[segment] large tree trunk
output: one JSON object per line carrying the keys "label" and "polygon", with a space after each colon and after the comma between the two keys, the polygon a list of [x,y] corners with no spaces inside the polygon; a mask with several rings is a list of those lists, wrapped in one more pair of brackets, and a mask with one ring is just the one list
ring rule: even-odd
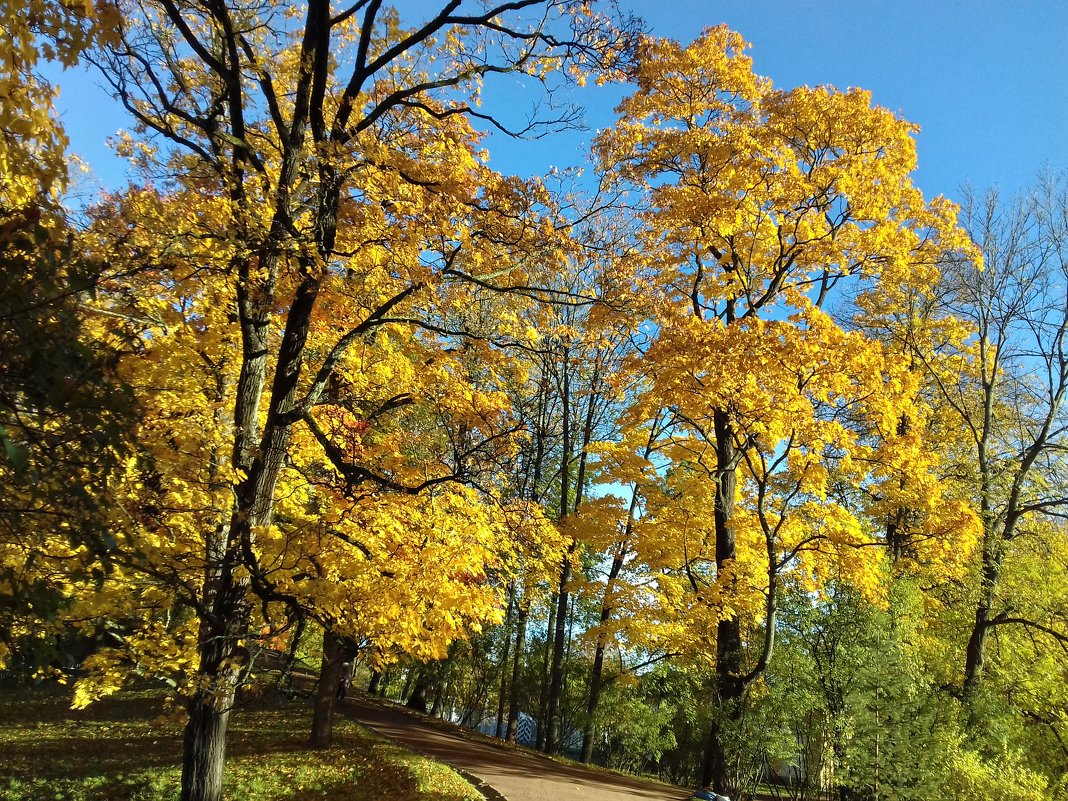
{"label": "large tree trunk", "polygon": [[202,619],[199,634],[198,690],[187,703],[188,718],[184,733],[181,801],[221,801],[226,738],[230,713],[235,699],[241,671],[247,661],[247,651],[238,644],[247,635],[249,608],[245,595],[248,588],[247,579],[235,576],[235,568],[240,562],[238,542],[245,528],[232,522],[229,527],[216,530],[206,543],[209,563],[205,571],[204,597],[212,612],[212,619]]}
{"label": "large tree trunk", "polygon": [[229,710],[237,690],[238,674],[233,664],[239,641],[247,635],[249,610],[246,594],[250,587],[261,593],[270,592],[254,555],[255,530],[271,524],[276,487],[292,433],[291,412],[296,405],[299,378],[310,320],[319,288],[318,280],[306,279],[298,286],[287,318],[273,379],[266,424],[254,450],[265,374],[265,355],[269,350],[266,315],[252,311],[249,299],[244,294],[238,295],[243,337],[243,359],[235,403],[235,438],[233,458],[235,466],[246,471],[246,477],[235,487],[235,501],[224,547],[221,539],[207,543],[208,563],[205,585],[205,599],[212,606],[214,622],[202,626],[198,678],[202,686],[189,705],[190,718],[184,737],[182,801],[220,801],[222,797],[222,775]]}
{"label": "large tree trunk", "polygon": [[[742,698],[744,687],[741,674],[742,648],[740,621],[735,617],[719,621],[717,627],[715,688],[716,705],[702,777],[702,784],[710,784],[716,793],[727,795],[731,779],[727,762],[726,738],[731,729],[739,722],[742,712]],[[716,550],[717,578],[728,569],[728,564],[736,558],[735,534],[730,522],[733,512],[737,479],[735,463],[737,458],[732,424],[727,413],[717,409],[713,415],[717,456],[717,474],[714,515]]]}
{"label": "large tree trunk", "polygon": [[346,677],[345,672],[351,669],[351,653],[331,632],[324,632],[321,668],[314,704],[313,718],[309,745],[313,748],[328,748],[332,743],[332,724],[339,688]]}
{"label": "large tree trunk", "polygon": [[420,669],[418,675],[415,680],[411,694],[405,702],[405,706],[416,711],[427,714],[428,710],[428,704],[426,696],[431,684],[431,677],[427,671]]}
{"label": "large tree trunk", "polygon": [[[228,524],[218,526],[206,537],[203,604],[212,611],[209,619],[202,616],[199,634],[198,689],[187,705],[188,719],[183,736],[182,801],[221,801],[228,721],[239,678],[234,662],[239,641],[247,634],[248,607],[245,598],[249,580],[234,575],[246,548],[251,548],[253,524],[270,519],[273,497],[265,503],[259,492],[264,464],[255,462],[254,452],[259,432],[259,411],[265,383],[268,346],[267,317],[255,308],[244,290],[239,288],[238,299],[242,336],[242,364],[234,399],[232,463],[247,474],[239,486]],[[246,259],[237,264],[239,272],[248,271]]]}
{"label": "large tree trunk", "polygon": [[225,568],[226,559],[221,570],[213,571],[212,579],[206,586],[217,621],[223,622],[221,627],[203,620],[199,636],[200,642],[199,689],[187,704],[188,719],[184,731],[181,801],[221,801],[222,787],[226,740],[229,717],[235,699],[241,671],[247,659],[247,652],[237,646],[247,627],[247,605],[244,599],[244,585],[233,580],[233,571]]}
{"label": "large tree trunk", "polygon": [[184,732],[181,801],[216,801],[222,798],[227,728],[232,695],[217,698],[208,694],[201,694],[190,703],[188,711],[189,716]]}

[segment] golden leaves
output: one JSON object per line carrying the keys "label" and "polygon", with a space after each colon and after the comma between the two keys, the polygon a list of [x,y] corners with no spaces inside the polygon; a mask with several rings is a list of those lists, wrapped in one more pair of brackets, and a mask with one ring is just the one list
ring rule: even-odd
{"label": "golden leaves", "polygon": [[[787,579],[807,593],[844,580],[875,602],[883,591],[887,526],[906,526],[925,569],[945,575],[958,570],[975,537],[975,516],[938,475],[938,460],[918,437],[928,413],[922,399],[920,377],[907,358],[862,326],[848,332],[820,308],[861,276],[871,288],[858,302],[870,319],[903,313],[914,296],[928,292],[947,253],[973,250],[956,224],[955,209],[941,197],[928,204],[911,182],[916,127],[873,105],[869,92],[822,87],[779,90],[753,73],[742,38],[723,27],[709,30],[687,48],[665,39],[644,42],[632,79],[637,89],[619,105],[620,122],[596,141],[602,168],[616,185],[637,194],[642,204],[638,240],[648,276],[642,288],[660,302],[646,304],[654,341],[629,367],[643,388],[625,413],[623,443],[605,452],[639,488],[645,504],[637,547],[642,559],[659,568],[664,603],[688,619],[699,637],[709,636],[716,621],[733,615],[761,621],[767,595]],[[723,503],[731,516],[720,525],[735,538],[736,554],[718,552],[711,510]],[[654,431],[653,457],[636,459],[636,445]],[[729,478],[736,482],[734,498],[716,499],[714,489]]]}
{"label": "golden leaves", "polygon": [[854,274],[886,275],[890,285],[928,285],[940,253],[970,247],[956,224],[953,207],[940,197],[928,205],[908,177],[915,166],[914,126],[871,104],[870,93],[855,89],[844,92],[825,87],[778,90],[752,73],[741,38],[722,27],[712,29],[686,48],[669,41],[650,40],[643,46],[635,80],[639,88],[621,104],[619,124],[599,135],[597,146],[603,168],[614,179],[646,190],[645,250],[662,268],[667,299],[684,311],[691,304],[692,270],[701,271],[696,291],[709,306],[732,298],[747,308],[782,302],[791,288],[816,301],[827,281]]}
{"label": "golden leaves", "polygon": [[67,140],[52,108],[56,91],[40,77],[36,68],[40,58],[58,61],[66,67],[73,65],[80,54],[94,41],[114,41],[119,18],[116,6],[109,2],[62,3],[51,0],[33,0],[24,3],[5,0],[0,5],[0,27],[6,32],[0,43],[0,126],[5,135],[0,140],[0,207],[19,208],[37,198],[55,198],[63,188],[66,178],[64,151]]}

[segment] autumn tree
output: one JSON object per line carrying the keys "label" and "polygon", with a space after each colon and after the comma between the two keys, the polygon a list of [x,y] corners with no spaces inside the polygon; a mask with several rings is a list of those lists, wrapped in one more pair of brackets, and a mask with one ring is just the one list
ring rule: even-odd
{"label": "autumn tree", "polygon": [[137,407],[113,368],[127,346],[124,321],[114,321],[104,342],[87,333],[81,305],[105,271],[101,264],[81,257],[68,240],[69,231],[60,208],[47,204],[26,207],[8,215],[0,229],[0,366],[6,378],[0,393],[0,480],[5,488],[0,505],[0,668],[19,651],[27,668],[61,660],[54,644],[63,631],[62,614],[75,596],[104,580],[115,545],[115,511],[110,498],[111,483],[129,451],[128,437]]}
{"label": "autumn tree", "polygon": [[546,752],[553,753],[561,746],[560,704],[563,689],[565,645],[570,638],[569,609],[574,607],[574,587],[582,581],[576,571],[584,554],[596,555],[596,543],[585,536],[584,518],[591,484],[595,474],[593,443],[614,434],[617,407],[616,394],[610,389],[627,351],[628,327],[603,313],[603,304],[611,304],[619,261],[604,246],[604,234],[600,235],[597,247],[591,241],[583,241],[578,264],[570,282],[563,287],[571,297],[587,301],[566,306],[559,325],[550,331],[554,353],[552,374],[559,403],[560,446],[556,478],[558,522],[569,538],[569,551],[562,563],[555,592],[556,608],[550,633],[552,638],[544,716]]}
{"label": "autumn tree", "polygon": [[[815,591],[829,574],[845,571],[859,587],[877,588],[878,563],[863,513],[837,501],[830,490],[836,481],[860,486],[880,457],[845,420],[860,417],[889,432],[916,394],[905,369],[874,340],[842,330],[821,308],[856,276],[871,275],[891,285],[931,283],[946,251],[966,244],[944,199],[928,204],[907,177],[915,165],[914,127],[875,106],[866,92],[803,87],[784,92],[753,74],[740,37],[722,27],[709,30],[687,48],[669,41],[645,40],[631,78],[637,89],[620,104],[621,121],[597,143],[603,167],[647,196],[642,233],[662,310],[655,319],[659,334],[644,356],[649,390],[631,412],[631,425],[641,428],[663,408],[673,416],[658,457],[674,467],[667,472],[660,515],[681,587],[688,587],[703,622],[692,636],[715,643],[717,721],[713,728],[704,777],[721,793],[732,789],[725,746],[732,722],[738,720],[746,691],[763,674],[774,651],[779,592],[785,571],[800,573]],[[746,620],[759,621],[761,633],[748,657],[742,629]]]}
{"label": "autumn tree", "polygon": [[[226,488],[198,509],[202,573],[177,583],[197,619],[197,678],[191,691],[183,768],[183,799],[219,799],[228,713],[244,659],[242,649],[256,604],[302,605],[298,595],[274,565],[289,521],[277,503],[292,459],[305,442],[319,446],[321,461],[341,485],[362,494],[375,487],[413,499],[443,485],[463,483],[482,443],[501,443],[492,397],[445,386],[411,404],[401,378],[367,369],[366,358],[385,362],[391,350],[420,358],[436,359],[426,382],[462,380],[464,369],[445,343],[465,334],[440,325],[450,307],[504,292],[551,300],[538,286],[537,269],[550,269],[554,259],[534,257],[545,238],[537,220],[538,190],[495,175],[480,160],[470,118],[499,123],[476,108],[482,79],[509,71],[544,79],[566,62],[578,71],[613,59],[621,43],[612,27],[581,4],[529,1],[467,10],[451,1],[413,27],[375,0],[333,10],[327,2],[251,10],[220,3],[171,3],[124,6],[117,44],[96,51],[92,59],[135,120],[137,135],[124,146],[157,177],[142,203],[186,212],[169,249],[130,249],[121,236],[100,249],[159,271],[158,295],[164,317],[176,309],[167,296],[173,268],[203,286],[196,301],[226,324],[203,333],[233,338],[239,357],[226,348],[221,395],[210,452]],[[383,434],[367,459],[359,443],[366,424],[390,411],[411,412],[462,403],[466,417],[444,463],[432,452],[413,459]],[[347,408],[344,396],[357,397],[367,378],[400,390]],[[467,490],[439,490],[463,503]]]}

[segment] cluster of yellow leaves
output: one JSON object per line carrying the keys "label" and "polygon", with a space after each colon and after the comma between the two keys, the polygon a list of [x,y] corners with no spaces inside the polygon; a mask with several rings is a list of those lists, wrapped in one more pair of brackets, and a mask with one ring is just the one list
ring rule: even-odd
{"label": "cluster of yellow leaves", "polygon": [[[290,519],[290,504],[279,510],[288,520],[260,537],[261,560],[283,591],[299,597],[305,607],[322,620],[332,621],[337,632],[372,646],[371,656],[381,659],[400,652],[422,659],[444,658],[449,642],[503,619],[502,596],[504,585],[517,572],[526,542],[532,538],[542,543],[553,539],[552,528],[534,509],[494,508],[470,488],[452,487],[411,497],[395,493],[377,493],[353,502],[333,496],[315,516]],[[555,545],[547,555],[559,559],[561,544]]]}
{"label": "cluster of yellow leaves", "polygon": [[5,1],[0,4],[0,27],[6,32],[0,43],[0,131],[5,132],[0,138],[0,208],[19,208],[39,197],[52,197],[63,188],[66,177],[65,147],[67,139],[55,115],[52,102],[56,91],[35,72],[41,58],[57,61],[71,67],[82,51],[94,41],[106,41],[113,36],[117,22],[117,8],[106,0],[63,3],[55,0]]}
{"label": "cluster of yellow leaves", "polygon": [[[928,205],[907,176],[915,166],[914,126],[873,105],[869,93],[858,90],[841,92],[825,87],[780,90],[753,74],[740,37],[721,27],[710,29],[688,47],[661,40],[648,40],[633,78],[638,90],[620,104],[620,122],[600,135],[597,146],[603,167],[616,179],[644,186],[651,194],[643,234],[646,252],[657,260],[656,284],[686,312],[695,290],[707,301],[733,298],[748,307],[794,303],[797,293],[816,295],[824,279],[858,273],[883,276],[888,287],[911,287],[931,281],[939,255],[950,249],[970,247],[955,223],[955,209],[940,197]],[[693,270],[704,273],[694,291]]]}

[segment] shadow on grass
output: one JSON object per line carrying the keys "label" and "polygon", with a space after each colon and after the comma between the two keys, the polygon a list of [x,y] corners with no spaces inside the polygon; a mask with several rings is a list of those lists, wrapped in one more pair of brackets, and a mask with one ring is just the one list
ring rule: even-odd
{"label": "shadow on grass", "polygon": [[[0,695],[0,797],[8,801],[162,801],[177,798],[181,767],[181,724],[158,719],[164,709],[160,693],[140,692],[107,699],[83,711],[69,710],[69,692],[54,690]],[[305,747],[311,722],[308,703],[271,701],[250,704],[234,712],[231,723],[225,784],[227,798],[263,801],[310,801],[314,799],[344,799],[348,801],[417,801],[433,799],[464,801],[481,798],[468,783],[444,766],[417,756],[346,720],[337,721],[337,746],[324,752]]]}

